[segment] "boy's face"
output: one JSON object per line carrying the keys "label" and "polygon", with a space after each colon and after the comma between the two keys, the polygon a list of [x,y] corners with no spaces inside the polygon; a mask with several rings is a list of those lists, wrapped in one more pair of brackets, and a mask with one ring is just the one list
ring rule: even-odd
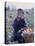
{"label": "boy's face", "polygon": [[21,16],[23,15],[23,12],[22,11],[18,11],[18,15]]}
{"label": "boy's face", "polygon": [[23,18],[24,16],[24,15],[22,11],[18,11],[18,17],[19,17]]}

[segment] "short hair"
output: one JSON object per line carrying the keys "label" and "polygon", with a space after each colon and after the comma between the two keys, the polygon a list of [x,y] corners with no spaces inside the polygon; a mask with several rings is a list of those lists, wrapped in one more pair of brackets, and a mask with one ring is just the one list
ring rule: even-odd
{"label": "short hair", "polygon": [[19,9],[16,11],[20,12],[18,11],[22,11],[23,15],[24,13],[23,9]]}

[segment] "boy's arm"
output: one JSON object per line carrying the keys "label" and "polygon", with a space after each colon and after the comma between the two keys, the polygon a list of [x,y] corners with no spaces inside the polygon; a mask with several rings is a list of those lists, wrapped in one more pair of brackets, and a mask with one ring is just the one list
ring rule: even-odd
{"label": "boy's arm", "polygon": [[17,31],[17,22],[15,20],[17,19],[15,19],[13,25],[14,31]]}

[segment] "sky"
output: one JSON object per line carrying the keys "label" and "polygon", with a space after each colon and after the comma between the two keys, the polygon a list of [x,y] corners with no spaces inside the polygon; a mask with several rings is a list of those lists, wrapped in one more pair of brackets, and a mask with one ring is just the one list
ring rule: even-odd
{"label": "sky", "polygon": [[24,3],[20,2],[22,3],[18,2],[7,2],[6,5],[7,8],[9,6],[11,10],[13,6],[15,8],[17,9],[20,8],[24,9],[28,9],[33,8],[33,3]]}

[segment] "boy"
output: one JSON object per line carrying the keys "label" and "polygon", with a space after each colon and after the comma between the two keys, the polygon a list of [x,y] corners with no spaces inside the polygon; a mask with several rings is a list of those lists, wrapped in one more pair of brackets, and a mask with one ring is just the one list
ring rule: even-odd
{"label": "boy", "polygon": [[[26,26],[26,24],[24,18],[24,11],[22,9],[18,9],[17,12],[17,17],[14,21],[13,27],[14,29],[14,41],[18,41],[18,43],[25,43],[25,40],[22,41],[24,42],[21,41],[22,39],[21,33],[23,32],[17,33],[21,28],[27,27]],[[23,37],[23,39],[24,39],[24,38]]]}

